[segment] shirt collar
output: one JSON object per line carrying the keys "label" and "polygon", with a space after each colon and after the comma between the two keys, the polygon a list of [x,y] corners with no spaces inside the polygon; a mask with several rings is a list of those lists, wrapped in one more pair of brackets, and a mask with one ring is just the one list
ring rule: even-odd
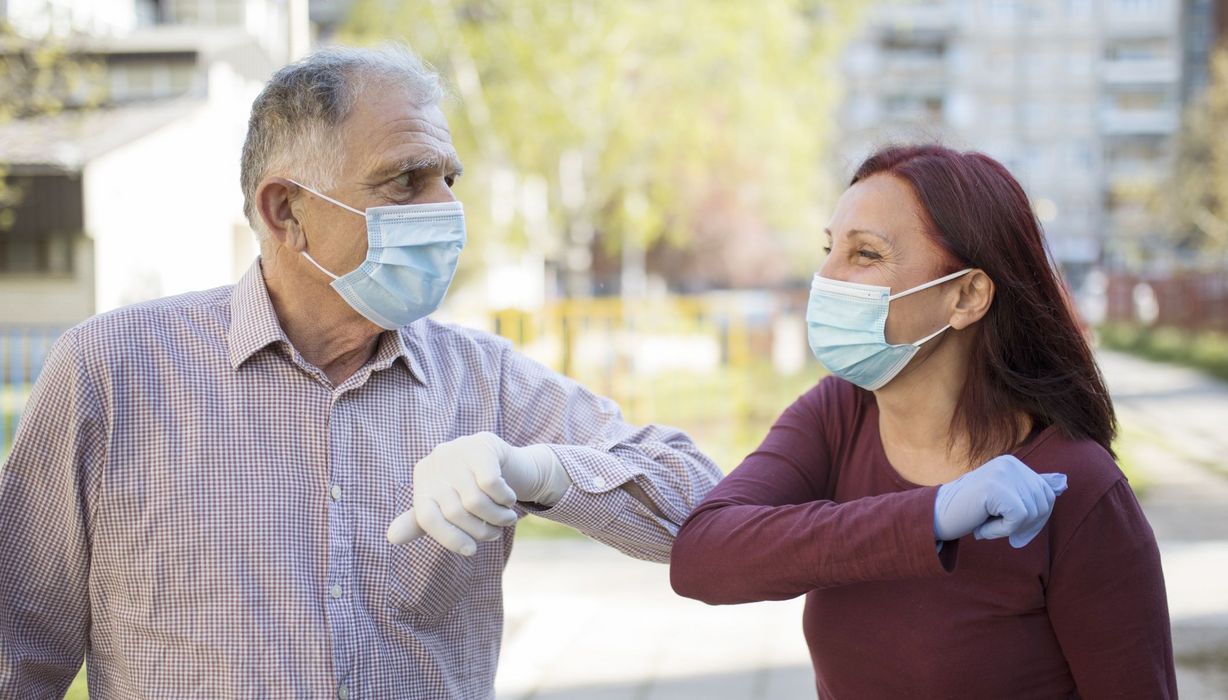
{"label": "shirt collar", "polygon": [[[231,320],[228,336],[229,358],[232,368],[236,370],[256,353],[269,345],[280,342],[288,348],[292,347],[281,326],[264,281],[260,258],[257,259],[234,287],[231,303]],[[370,363],[374,371],[390,366],[397,358],[401,358],[414,377],[425,386],[426,376],[422,369],[423,364],[418,355],[418,345],[408,338],[410,327],[403,327],[397,330],[382,332],[375,354]]]}

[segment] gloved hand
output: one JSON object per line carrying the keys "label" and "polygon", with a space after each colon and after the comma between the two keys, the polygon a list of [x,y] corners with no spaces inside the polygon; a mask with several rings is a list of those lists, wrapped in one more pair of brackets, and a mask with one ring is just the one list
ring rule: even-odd
{"label": "gloved hand", "polygon": [[415,466],[413,476],[414,507],[392,520],[386,536],[392,544],[405,544],[427,533],[453,552],[468,556],[476,552],[476,540],[491,541],[502,536],[501,528],[515,524],[518,518],[512,507],[518,501],[532,502],[548,507],[557,503],[572,483],[553,451],[545,445],[513,447],[492,433],[485,432],[459,438],[439,445]]}
{"label": "gloved hand", "polygon": [[1008,537],[1012,547],[1022,548],[1036,536],[1047,522],[1056,498],[1067,489],[1066,475],[1058,473],[1037,474],[1013,456],[1002,455],[953,481],[942,485],[937,492],[934,516],[934,532],[938,540],[956,540],[972,532],[978,540]]}

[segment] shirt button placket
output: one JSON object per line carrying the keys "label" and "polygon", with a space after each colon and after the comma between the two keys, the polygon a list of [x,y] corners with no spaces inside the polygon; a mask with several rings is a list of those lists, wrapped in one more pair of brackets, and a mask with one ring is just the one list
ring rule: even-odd
{"label": "shirt button placket", "polygon": [[345,482],[352,453],[351,444],[352,413],[350,402],[345,394],[337,394],[333,397],[329,427],[329,480],[328,497],[331,501],[328,510],[328,526],[330,539],[329,556],[329,574],[330,584],[327,594],[331,600],[330,613],[333,623],[329,625],[334,635],[334,665],[340,676],[336,690],[337,697],[346,700],[351,692],[340,679],[345,677],[352,659],[352,612],[345,598],[346,588],[355,584],[351,579],[351,538],[341,484]]}

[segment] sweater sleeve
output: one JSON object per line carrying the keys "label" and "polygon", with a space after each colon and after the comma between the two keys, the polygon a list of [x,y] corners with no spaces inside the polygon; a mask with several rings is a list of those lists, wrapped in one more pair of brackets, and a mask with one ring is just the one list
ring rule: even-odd
{"label": "sweater sleeve", "polygon": [[1169,614],[1159,554],[1154,535],[1128,483],[1123,477],[1104,493],[1055,556],[1046,596],[1050,620],[1082,697],[1147,698],[1153,699],[1177,697]]}
{"label": "sweater sleeve", "polygon": [[676,593],[714,604],[790,599],[815,589],[867,581],[944,575],[955,554],[954,542],[937,554],[932,524],[936,487],[872,496],[841,503],[832,500],[834,473],[831,444],[838,439],[837,413],[851,408],[833,397],[838,386],[826,380],[785,410],[758,449],[724,480],[686,521],[675,541],[671,564],[671,580]]}

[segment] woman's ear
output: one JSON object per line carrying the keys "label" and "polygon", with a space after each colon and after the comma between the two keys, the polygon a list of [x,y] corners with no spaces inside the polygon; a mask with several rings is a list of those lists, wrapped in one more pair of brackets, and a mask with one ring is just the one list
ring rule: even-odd
{"label": "woman's ear", "polygon": [[294,201],[300,189],[299,186],[282,177],[269,177],[260,183],[256,195],[256,203],[257,211],[271,239],[290,250],[296,253],[306,250],[307,242],[295,210]]}
{"label": "woman's ear", "polygon": [[955,329],[961,330],[970,326],[985,316],[991,306],[995,292],[995,287],[991,278],[981,270],[975,269],[958,280],[957,287],[958,297],[952,314],[948,323]]}

